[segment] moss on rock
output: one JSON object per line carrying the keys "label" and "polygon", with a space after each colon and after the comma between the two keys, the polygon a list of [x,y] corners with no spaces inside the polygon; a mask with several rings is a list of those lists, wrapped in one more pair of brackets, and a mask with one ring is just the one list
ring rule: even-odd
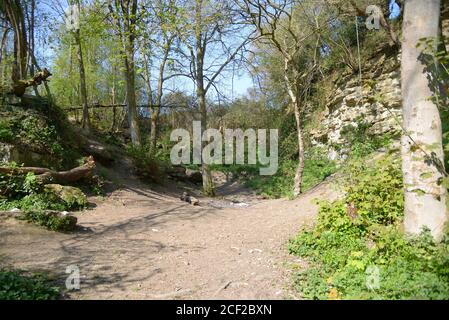
{"label": "moss on rock", "polygon": [[82,209],[86,207],[88,203],[86,195],[78,188],[69,186],[64,186],[56,184],[50,184],[45,186],[46,191],[54,194],[66,203],[69,209]]}

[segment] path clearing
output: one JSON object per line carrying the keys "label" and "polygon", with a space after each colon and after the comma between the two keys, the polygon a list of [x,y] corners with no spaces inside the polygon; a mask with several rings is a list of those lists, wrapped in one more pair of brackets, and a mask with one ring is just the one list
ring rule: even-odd
{"label": "path clearing", "polygon": [[[180,191],[168,188],[155,190],[132,179],[127,180],[123,189],[114,192],[104,200],[95,199],[96,208],[77,214],[80,224],[85,230],[74,234],[62,234],[48,231],[28,223],[11,219],[0,221],[0,262],[6,266],[28,270],[46,270],[65,280],[65,268],[70,265],[79,265],[81,272],[81,290],[70,294],[72,299],[276,299],[297,298],[290,288],[289,264],[301,261],[287,254],[286,243],[301,227],[312,223],[318,210],[312,201],[317,198],[336,198],[336,192],[327,184],[323,184],[295,201],[279,200],[262,200],[246,196],[253,204],[249,207],[207,205],[210,199],[200,199],[201,207],[194,207],[179,200]],[[229,196],[233,187],[228,185],[220,189]],[[241,196],[241,190],[235,188],[239,193],[233,196]]]}

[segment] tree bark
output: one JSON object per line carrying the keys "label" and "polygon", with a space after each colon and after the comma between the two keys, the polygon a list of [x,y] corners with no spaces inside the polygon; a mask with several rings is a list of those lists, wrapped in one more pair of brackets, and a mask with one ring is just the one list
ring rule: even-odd
{"label": "tree bark", "polygon": [[126,86],[127,92],[126,94],[128,110],[128,120],[130,129],[132,144],[139,147],[141,144],[140,130],[138,120],[138,116],[135,85],[135,61],[134,57],[136,30],[137,0],[124,0],[122,4],[124,19],[124,34],[122,34],[124,43],[124,48],[125,52],[124,59]]}
{"label": "tree bark", "polygon": [[405,197],[405,211],[404,230],[410,234],[419,234],[423,227],[428,227],[436,240],[442,239],[444,227],[448,219],[446,203],[447,191],[441,183],[444,176],[444,157],[442,143],[442,128],[439,110],[430,98],[435,94],[430,89],[428,69],[422,59],[421,52],[416,46],[421,38],[438,37],[439,33],[440,5],[440,0],[405,0],[402,52],[402,68],[403,124],[405,132],[402,139],[402,151]]}
{"label": "tree bark", "polygon": [[[298,166],[295,174],[293,190],[293,197],[296,198],[301,194],[302,190],[302,180],[304,169],[305,160],[304,141],[302,126],[300,105],[299,88],[299,75],[297,71],[293,70],[294,66],[293,67],[294,62],[288,58],[284,58],[284,78],[288,93],[292,104],[294,109],[294,114],[296,123],[298,146]],[[288,75],[293,74],[293,82]]]}
{"label": "tree bark", "polygon": [[293,101],[294,111],[297,128],[298,150],[298,155],[299,159],[294,181],[294,189],[293,195],[295,199],[301,194],[302,190],[302,179],[304,170],[305,162],[304,139],[303,134],[302,123],[301,119],[300,112],[299,102],[297,98]]}
{"label": "tree bark", "polygon": [[27,88],[37,86],[41,84],[46,82],[48,78],[53,75],[46,69],[43,69],[43,70],[37,73],[33,78],[26,80],[19,80],[13,83],[12,89],[10,93],[14,94],[18,97],[22,97],[24,95]]}
{"label": "tree bark", "polygon": [[15,82],[26,78],[27,74],[27,59],[28,49],[27,36],[25,24],[25,19],[22,5],[20,0],[1,0],[4,2],[0,8],[3,9],[8,21],[11,25],[14,32],[14,66],[12,76],[12,81]]}
{"label": "tree bark", "polygon": [[[204,84],[204,64],[205,48],[203,48],[202,33],[202,28],[203,24],[202,19],[202,8],[203,0],[196,0],[196,27],[195,31],[196,39],[196,72],[197,96],[201,117],[201,130],[203,134],[207,129],[207,115],[206,92]],[[202,160],[203,191],[206,196],[215,196],[215,187],[213,181],[211,172],[208,164],[204,163],[203,158]],[[205,145],[206,143],[202,142],[201,155]]]}
{"label": "tree bark", "polygon": [[67,171],[59,172],[47,168],[29,167],[14,168],[6,167],[0,167],[0,174],[23,174],[32,173],[36,174],[39,181],[44,184],[49,183],[53,183],[66,184],[76,182],[83,178],[87,178],[91,177],[94,169],[96,165],[93,157],[89,157],[84,165]]}
{"label": "tree bark", "polygon": [[[82,125],[83,129],[90,130],[90,121],[88,103],[86,81],[84,62],[82,48],[80,30],[78,29],[74,33],[77,50],[77,57],[79,65],[80,85],[81,101],[82,99],[83,110]],[[79,8],[79,1],[78,6]]]}

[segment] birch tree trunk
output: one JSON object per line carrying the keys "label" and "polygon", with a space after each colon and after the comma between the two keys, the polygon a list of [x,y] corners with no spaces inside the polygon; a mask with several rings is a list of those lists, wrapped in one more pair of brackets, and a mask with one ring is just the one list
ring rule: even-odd
{"label": "birch tree trunk", "polygon": [[444,174],[444,157],[442,145],[442,126],[438,108],[430,99],[434,94],[430,88],[427,69],[421,58],[421,52],[416,46],[421,38],[435,37],[439,36],[440,0],[405,0],[402,52],[402,69],[403,123],[405,131],[402,141],[402,153],[405,195],[405,213],[404,230],[410,234],[419,234],[424,226],[429,228],[437,241],[442,238],[445,224],[448,219],[446,203],[447,190],[441,184]]}

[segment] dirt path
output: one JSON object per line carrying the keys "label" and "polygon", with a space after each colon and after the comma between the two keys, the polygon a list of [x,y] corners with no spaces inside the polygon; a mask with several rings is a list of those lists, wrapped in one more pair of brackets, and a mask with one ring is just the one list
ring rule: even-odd
{"label": "dirt path", "polygon": [[66,267],[70,265],[78,265],[81,272],[81,290],[70,294],[70,298],[82,299],[274,299],[297,298],[290,289],[289,264],[299,264],[299,260],[287,254],[286,243],[302,226],[312,223],[317,211],[312,201],[317,198],[334,198],[336,193],[330,185],[324,184],[295,201],[279,200],[262,200],[245,193],[238,185],[229,184],[222,187],[220,192],[228,198],[236,197],[247,201],[250,206],[234,204],[226,200],[201,199],[201,207],[195,207],[178,200],[179,190],[169,188],[154,190],[130,177],[123,188],[114,192],[105,200],[95,199],[96,208],[77,215],[83,231],[73,234],[62,234],[48,231],[30,224],[12,219],[0,221],[0,263],[27,270],[48,270],[64,280]]}

